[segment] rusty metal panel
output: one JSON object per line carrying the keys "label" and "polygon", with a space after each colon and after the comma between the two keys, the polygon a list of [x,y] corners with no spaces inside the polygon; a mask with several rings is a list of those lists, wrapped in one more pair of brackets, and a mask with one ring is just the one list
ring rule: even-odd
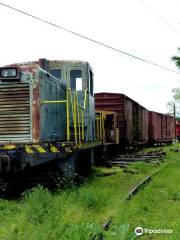
{"label": "rusty metal panel", "polygon": [[154,129],[155,129],[154,133],[156,137],[157,140],[161,140],[162,138],[162,115],[159,113],[154,112],[153,114],[154,118]]}
{"label": "rusty metal panel", "polygon": [[178,137],[179,139],[180,133],[180,124],[177,120],[176,125],[176,137]]}
{"label": "rusty metal panel", "polygon": [[[122,128],[125,128],[124,136],[123,137],[127,144],[133,144],[134,140],[135,131],[134,126],[135,125],[134,122],[134,116],[133,118],[135,110],[134,106],[134,102],[130,99],[126,97],[124,99],[125,104],[124,107],[124,122],[121,122],[124,123],[124,126],[121,124]],[[122,140],[123,142],[123,139]]]}
{"label": "rusty metal panel", "polygon": [[150,140],[157,142],[163,142],[172,141],[175,136],[175,119],[172,117],[165,114],[154,112],[149,112],[149,136]]}
{"label": "rusty metal panel", "polygon": [[32,89],[32,138],[33,142],[39,142],[40,140],[40,95],[39,84],[35,83],[37,84],[33,84]]}
{"label": "rusty metal panel", "polygon": [[148,142],[148,127],[149,123],[148,114],[148,110],[143,107],[142,106],[138,104],[138,142],[139,144],[143,144]]}
{"label": "rusty metal panel", "polygon": [[162,139],[167,139],[167,116],[162,114],[161,117],[161,126],[162,130],[161,131],[162,135]]}
{"label": "rusty metal panel", "polygon": [[143,116],[142,114],[143,121],[142,119],[143,125],[142,138],[143,142],[144,140],[147,144],[148,140],[148,127],[149,123],[148,114],[148,110],[147,109],[143,109]]}
{"label": "rusty metal panel", "polygon": [[95,107],[97,111],[107,111],[116,112],[120,113],[124,111],[124,96],[123,94],[111,93],[106,93],[102,92],[104,93],[96,93],[95,96]]}
{"label": "rusty metal panel", "polygon": [[123,112],[124,113],[123,120],[121,126],[121,131],[125,130],[123,135],[122,135],[126,144],[131,144],[129,145],[136,144],[143,144],[147,143],[148,139],[148,123],[149,125],[148,118],[148,110],[146,109],[130,98],[124,95],[124,104],[122,113]]}
{"label": "rusty metal panel", "polygon": [[157,141],[162,139],[162,129],[161,124],[162,126],[161,114],[158,114],[160,113],[150,111],[149,114],[149,139],[152,141]]}
{"label": "rusty metal panel", "polygon": [[168,116],[167,117],[167,139],[174,139],[175,137],[175,131],[176,131],[175,127],[176,125],[176,121],[174,117]]}
{"label": "rusty metal panel", "polygon": [[17,141],[22,141],[26,142],[31,140],[30,132],[30,88],[28,83],[2,83],[4,84],[0,84],[0,140],[1,142],[12,141],[19,142]]}

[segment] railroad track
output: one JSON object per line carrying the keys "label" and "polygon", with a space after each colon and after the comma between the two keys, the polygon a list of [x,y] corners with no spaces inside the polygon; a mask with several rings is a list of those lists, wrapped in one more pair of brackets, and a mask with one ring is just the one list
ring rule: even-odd
{"label": "railroad track", "polygon": [[155,171],[147,176],[133,187],[128,193],[124,199],[124,201],[130,200],[139,190],[149,182],[151,181],[152,177],[159,173],[162,169],[164,169],[165,166],[164,166],[159,169]]}
{"label": "railroad track", "polygon": [[[167,166],[165,163],[165,165],[161,167],[157,170],[153,172],[144,178],[139,181],[136,185],[131,188],[125,197],[122,201],[122,204],[126,202],[126,201],[130,201],[133,197],[136,194],[147,184],[152,180],[152,178],[165,168]],[[102,225],[102,231],[108,231],[110,229],[112,222],[113,221],[111,216],[109,217],[108,217],[106,221]],[[91,237],[90,240],[105,240],[105,239],[102,232],[99,233]],[[135,237],[131,238],[133,239],[137,238]]]}
{"label": "railroad track", "polygon": [[129,154],[119,155],[115,157],[115,158],[111,160],[109,158],[108,163],[109,165],[113,165],[118,166],[120,167],[124,165],[128,165],[140,162],[144,162],[148,164],[158,164],[163,160],[166,155],[166,153],[164,152],[160,149],[161,150],[148,152],[137,154]]}

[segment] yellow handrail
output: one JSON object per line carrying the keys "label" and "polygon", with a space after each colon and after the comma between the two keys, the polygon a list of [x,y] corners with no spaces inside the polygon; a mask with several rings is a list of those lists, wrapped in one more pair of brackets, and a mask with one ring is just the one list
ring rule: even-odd
{"label": "yellow handrail", "polygon": [[47,103],[67,103],[67,100],[46,100],[44,101],[41,102],[46,104]]}
{"label": "yellow handrail", "polygon": [[74,128],[75,140],[76,145],[77,143],[77,115],[76,117],[77,109],[76,100],[76,96],[74,93],[74,105],[73,109],[74,119]]}
{"label": "yellow handrail", "polygon": [[96,118],[96,122],[97,136],[98,140],[100,136],[99,135],[99,120],[100,119]]}
{"label": "yellow handrail", "polygon": [[81,137],[80,124],[80,119],[79,110],[78,97],[77,92],[75,92],[76,101],[77,107],[77,117],[78,127],[79,141],[80,146],[81,144]]}
{"label": "yellow handrail", "polygon": [[84,111],[86,109],[87,97],[87,89],[85,89],[84,104]]}
{"label": "yellow handrail", "polygon": [[66,99],[67,97],[66,104],[66,115],[67,129],[67,141],[71,140],[70,139],[70,129],[69,125],[70,127],[69,120],[69,90],[67,87],[67,94]]}
{"label": "yellow handrail", "polygon": [[104,118],[102,113],[100,113],[100,114],[97,118],[97,115],[95,119],[96,123],[96,135],[98,140],[103,141],[105,140],[105,133],[104,122]]}
{"label": "yellow handrail", "polygon": [[100,115],[100,121],[99,119],[100,123],[100,139],[102,139],[102,127],[101,114]]}
{"label": "yellow handrail", "polygon": [[[72,114],[74,130],[75,139],[75,143],[77,144],[79,139],[79,143],[81,146],[81,140],[84,141],[85,139],[85,111],[87,107],[87,97],[88,89],[85,89],[84,92],[84,96],[83,107],[79,105],[77,92],[75,90],[73,95],[71,89],[71,88],[67,88],[66,95],[66,100],[46,100],[42,101],[43,104],[56,103],[65,103],[66,105],[66,120],[67,124],[66,129],[67,141],[71,140],[70,139],[71,132],[70,131],[70,104],[71,106]],[[89,129],[88,134],[91,134],[89,133],[90,129],[90,123],[89,125]],[[77,125],[78,127],[78,138],[77,135]],[[80,112],[81,114],[81,122],[80,119]]]}
{"label": "yellow handrail", "polygon": [[103,139],[102,139],[104,143],[105,139],[105,132],[104,119],[102,115],[102,127],[103,135]]}
{"label": "yellow handrail", "polygon": [[85,139],[84,130],[84,110],[81,110],[81,118],[82,122],[81,120],[82,124],[82,141],[86,140]]}

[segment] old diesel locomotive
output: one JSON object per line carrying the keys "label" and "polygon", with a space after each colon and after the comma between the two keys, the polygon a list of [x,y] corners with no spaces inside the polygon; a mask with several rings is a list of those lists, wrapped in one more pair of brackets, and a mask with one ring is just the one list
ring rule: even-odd
{"label": "old diesel locomotive", "polygon": [[74,61],[49,61],[45,59],[40,59],[39,61],[26,63],[13,64],[0,68],[0,186],[2,179],[9,179],[9,176],[16,176],[16,173],[27,173],[29,169],[38,174],[44,166],[51,167],[51,164],[63,174],[67,176],[72,176],[76,173],[81,173],[90,166],[95,161],[100,160],[103,154],[115,154],[130,147],[135,147],[145,145],[149,143],[168,143],[172,142],[175,136],[175,119],[167,115],[159,113],[151,112],[130,98],[123,94],[115,93],[95,93],[96,101],[95,107],[93,84],[93,73],[91,67],[87,62]]}
{"label": "old diesel locomotive", "polygon": [[[38,60],[40,61],[10,65],[0,68],[0,171],[1,175],[6,173],[19,171],[45,163],[56,160],[62,172],[66,175],[71,175],[78,170],[78,161],[85,164],[81,168],[89,165],[93,162],[94,152],[94,148],[101,144],[101,140],[103,136],[102,131],[98,133],[98,140],[95,133],[95,121],[93,83],[93,73],[91,68],[87,62],[71,61],[49,61],[45,59]],[[100,118],[97,120],[99,125]]]}

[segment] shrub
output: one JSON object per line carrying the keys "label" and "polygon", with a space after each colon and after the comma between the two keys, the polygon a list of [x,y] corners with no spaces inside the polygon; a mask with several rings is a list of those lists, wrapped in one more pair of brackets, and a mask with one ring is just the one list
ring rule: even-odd
{"label": "shrub", "polygon": [[51,193],[45,188],[39,185],[39,186],[36,187],[23,193],[22,197],[23,197],[22,203],[26,203],[24,204],[25,208],[25,214],[28,222],[35,223],[35,224],[40,223],[42,223],[46,218],[48,214],[51,210],[53,208],[52,201],[53,199]]}

